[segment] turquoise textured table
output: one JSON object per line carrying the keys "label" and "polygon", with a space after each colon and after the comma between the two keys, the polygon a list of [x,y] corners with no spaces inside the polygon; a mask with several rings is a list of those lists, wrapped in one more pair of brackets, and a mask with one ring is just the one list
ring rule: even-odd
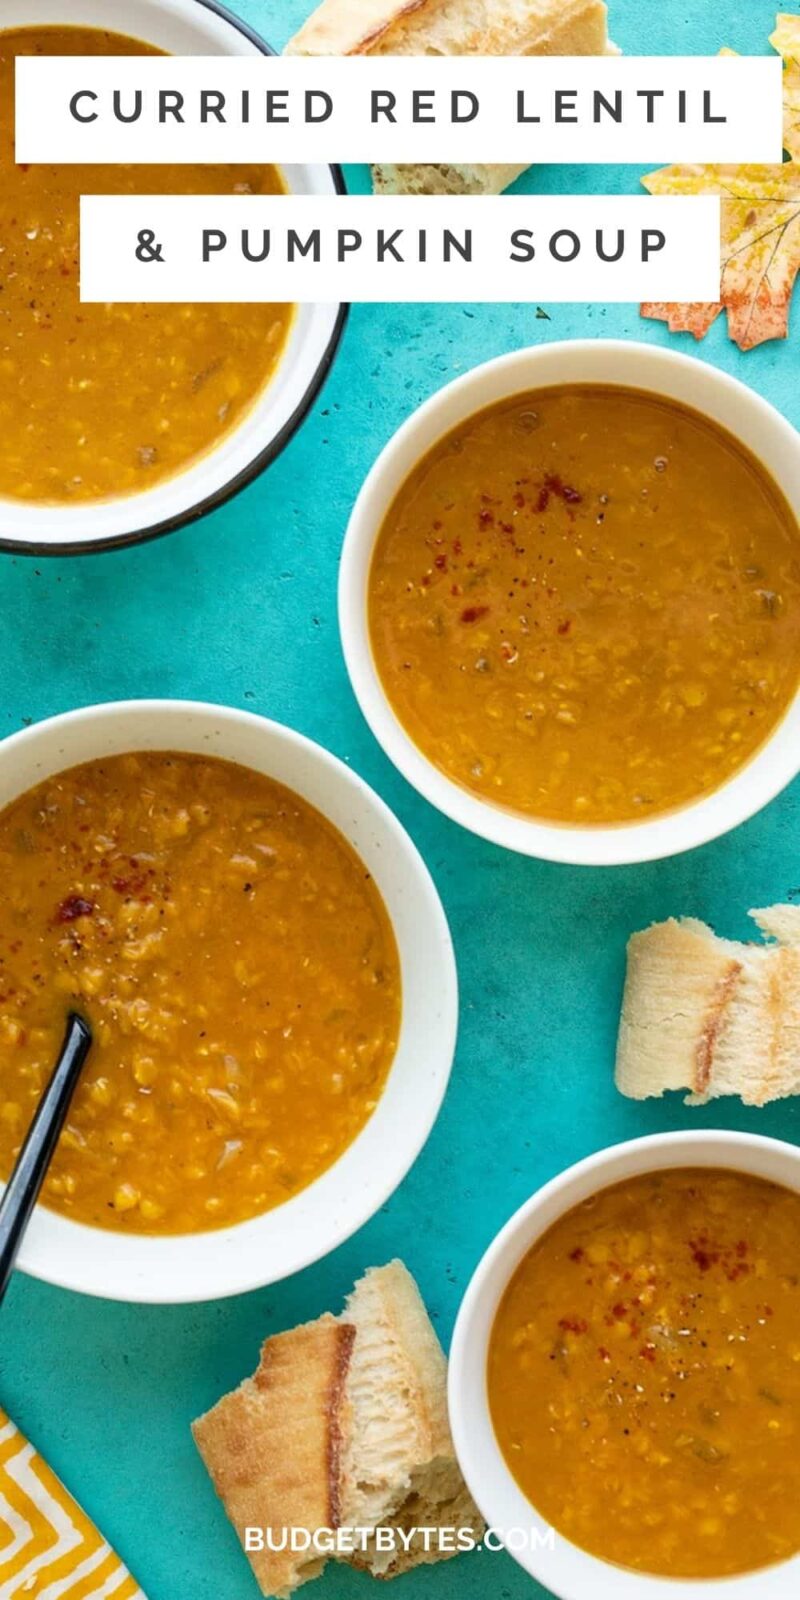
{"label": "turquoise textured table", "polygon": [[[340,544],[353,498],[377,453],[411,408],[451,378],[479,361],[526,343],[603,334],[667,344],[666,330],[640,319],[636,307],[542,307],[355,307],[331,378],[298,436],[267,475],[203,524],[130,552],[54,562],[0,557],[3,644],[0,656],[0,734],[32,720],[98,700],[151,695],[208,698],[281,719],[333,749],[375,786],[409,829],[437,880],[454,935],[461,982],[463,1022],[446,1106],[423,1154],[390,1205],[333,1256],[281,1285],[230,1301],[191,1308],[137,1308],[92,1301],[17,1277],[0,1320],[0,1397],[134,1571],[150,1600],[254,1600],[257,1591],[189,1437],[189,1421],[253,1369],[264,1336],[339,1305],[362,1269],[400,1253],[416,1275],[445,1344],[471,1270],[498,1227],[537,1186],[574,1160],[617,1140],[663,1129],[720,1125],[800,1139],[800,1101],[757,1112],[726,1104],[698,1112],[670,1102],[630,1105],[612,1087],[612,1064],[626,940],[631,931],[672,912],[698,914],[729,936],[747,935],[746,908],[800,895],[800,782],[729,838],[676,860],[620,870],[573,870],[514,857],[462,833],[416,796],[386,761],[361,719],[346,678],[337,631],[335,585]],[[765,51],[776,7],[767,0],[662,0],[611,0],[612,34],[627,53],[715,52],[724,42],[753,54]],[[398,1597],[518,1600],[544,1594],[506,1555],[476,1554],[404,1578]],[[800,310],[796,306],[794,342],[739,355],[720,321],[696,353],[743,378],[800,424]],[[552,192],[635,192],[639,169],[560,168],[528,175],[524,187]],[[230,0],[239,12],[279,47],[303,19],[307,0]],[[317,1600],[367,1599],[372,1580],[333,1565],[312,1592]]]}

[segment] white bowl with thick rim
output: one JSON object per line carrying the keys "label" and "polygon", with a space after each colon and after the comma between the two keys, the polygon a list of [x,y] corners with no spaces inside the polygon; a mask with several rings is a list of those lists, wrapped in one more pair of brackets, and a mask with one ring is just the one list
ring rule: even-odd
{"label": "white bowl with thick rim", "polygon": [[[0,497],[0,549],[41,555],[86,553],[143,541],[175,530],[224,504],[271,464],[299,428],[331,368],[347,311],[337,303],[296,306],[285,347],[273,377],[233,429],[206,453],[170,478],[142,492],[73,506],[32,504]],[[115,0],[0,0],[0,30],[22,27],[65,26],[97,28],[125,34],[174,55],[256,55],[273,53],[256,32],[215,0],[127,0],[123,7]],[[338,166],[288,165],[280,167],[288,188],[293,193],[326,195],[344,191]]]}
{"label": "white bowl with thick rim", "polygon": [[719,789],[679,809],[644,821],[605,826],[561,825],[522,816],[478,797],[437,769],[408,734],[387,699],[371,649],[368,621],[368,581],[375,543],[389,508],[411,470],[442,437],[485,407],[528,390],[578,383],[614,385],[637,389],[681,402],[723,426],[761,461],[800,520],[800,435],[776,409],[733,377],[696,359],[668,349],[625,341],[582,340],[542,345],[499,357],[466,373],[428,399],[399,429],[376,460],[355,503],[344,542],[339,577],[339,616],[343,647],[350,679],[366,720],[390,760],[424,797],[455,822],[484,838],[522,854],[570,864],[619,865],[670,856],[705,843],[745,821],[774,797],[800,771],[800,694],[760,750]]}
{"label": "white bowl with thick rim", "polygon": [[169,1236],[124,1233],[85,1226],[39,1204],[25,1235],[18,1265],[28,1273],[60,1286],[111,1299],[175,1303],[224,1297],[281,1280],[330,1252],[366,1222],[397,1188],[424,1145],[438,1113],[448,1083],[457,1032],[457,980],[452,945],[443,909],[425,864],[403,828],[376,794],[342,762],[312,741],[282,725],[239,710],[192,702],[158,700],[112,703],[70,712],[35,725],[0,742],[0,809],[55,773],[89,760],[130,751],[171,750],[218,757],[263,773],[301,795],[338,829],[367,866],[387,908],[399,951],[402,989],[402,1018],[397,1050],[383,1094],[366,1126],[330,1169],[285,1203],[251,1220],[215,1231]]}
{"label": "white bowl with thick rim", "polygon": [[706,1580],[658,1577],[622,1568],[593,1556],[551,1528],[520,1489],[503,1457],[492,1426],[487,1389],[487,1357],[492,1329],[501,1298],[518,1266],[536,1241],[564,1214],[607,1187],[638,1175],[673,1168],[692,1167],[726,1169],[757,1176],[800,1193],[800,1149],[781,1141],[737,1132],[692,1131],[653,1135],[611,1147],[576,1164],[544,1186],[512,1216],[485,1253],[468,1286],[457,1317],[450,1354],[448,1389],[450,1419],[458,1461],[475,1501],[493,1532],[510,1534],[509,1551],[517,1562],[560,1600],[707,1600],[711,1593],[723,1600],[793,1600],[800,1590],[800,1555],[780,1564],[735,1577]]}

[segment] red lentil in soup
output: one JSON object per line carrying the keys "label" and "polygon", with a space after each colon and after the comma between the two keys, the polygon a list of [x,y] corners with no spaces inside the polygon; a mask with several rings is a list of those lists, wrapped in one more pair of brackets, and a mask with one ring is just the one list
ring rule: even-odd
{"label": "red lentil in soup", "polygon": [[765,469],[724,430],[680,404],[625,388],[578,385],[519,394],[467,419],[432,448],[410,474],[390,507],[377,540],[369,579],[368,610],[373,655],[386,695],[410,738],[443,773],[485,801],[550,822],[603,825],[642,820],[686,804],[722,785],[756,752],[784,714],[800,681],[800,548],[797,519]]}
{"label": "red lentil in soup", "polygon": [[35,503],[66,503],[94,501],[151,488],[205,454],[239,422],[274,373],[286,341],[293,310],[282,305],[82,305],[79,296],[79,198],[81,194],[282,193],[285,187],[275,166],[230,165],[169,167],[14,165],[14,66],[17,55],[147,55],[160,53],[122,34],[84,27],[28,27],[0,33],[0,496]]}
{"label": "red lentil in soup", "polygon": [[675,1578],[720,1578],[768,1566],[800,1552],[800,1195],[752,1176],[714,1169],[681,1169],[640,1176],[601,1192],[561,1217],[537,1242],[519,1266],[501,1300],[490,1340],[487,1377],[491,1413],[499,1446],[523,1493],[556,1530],[599,1558],[644,1572]]}
{"label": "red lentil in soup", "polygon": [[173,753],[140,753],[93,761],[50,778],[0,812],[0,867],[4,912],[0,936],[0,1173],[7,1177],[55,1058],[69,1007],[80,1009],[93,1025],[94,1043],[43,1191],[45,1203],[73,1219],[103,1227],[159,1233],[197,1232],[246,1220],[289,1199],[331,1166],[366,1124],[385,1085],[400,1029],[401,986],[398,954],[386,909],[369,873],[344,838],[302,798],[257,772],[224,761]]}

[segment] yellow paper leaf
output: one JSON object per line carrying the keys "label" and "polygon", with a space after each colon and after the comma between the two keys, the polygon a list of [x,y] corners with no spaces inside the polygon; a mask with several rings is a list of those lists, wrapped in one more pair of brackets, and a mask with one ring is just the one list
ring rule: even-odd
{"label": "yellow paper leaf", "polygon": [[772,46],[783,57],[785,65],[784,82],[784,144],[786,150],[796,161],[800,160],[800,16],[779,13],[776,29],[769,39]]}
{"label": "yellow paper leaf", "polygon": [[784,57],[784,121],[786,149],[793,158],[780,166],[759,165],[723,166],[684,165],[664,168],[642,180],[652,194],[717,194],[721,196],[721,299],[719,303],[685,304],[648,303],[642,306],[642,314],[666,321],[672,332],[686,331],[701,339],[723,309],[727,312],[730,335],[742,349],[787,336],[790,300],[800,265],[800,17],[782,13],[771,41]]}

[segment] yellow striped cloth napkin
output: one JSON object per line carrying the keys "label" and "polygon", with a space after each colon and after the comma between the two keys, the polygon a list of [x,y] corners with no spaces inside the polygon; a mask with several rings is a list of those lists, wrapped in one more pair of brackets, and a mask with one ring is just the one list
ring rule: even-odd
{"label": "yellow striped cloth napkin", "polygon": [[53,1473],[4,1412],[0,1408],[0,1597],[4,1600],[102,1600],[145,1600],[143,1593],[120,1560]]}

